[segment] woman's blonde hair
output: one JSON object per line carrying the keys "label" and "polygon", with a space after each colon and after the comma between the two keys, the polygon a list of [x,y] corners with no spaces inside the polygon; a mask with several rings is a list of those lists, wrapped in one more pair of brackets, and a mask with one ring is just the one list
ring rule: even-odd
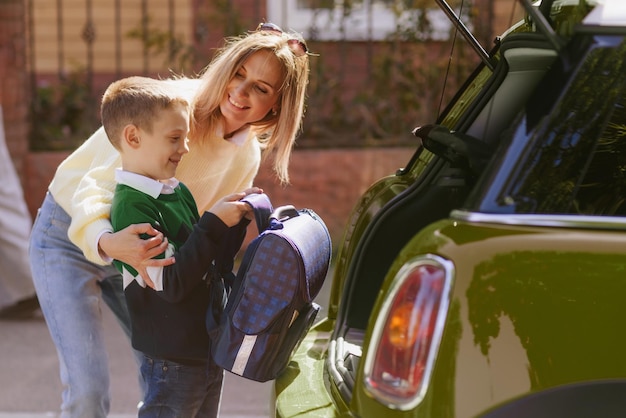
{"label": "woman's blonde hair", "polygon": [[289,43],[297,34],[286,32],[281,34],[267,31],[255,31],[242,36],[226,38],[224,46],[216,54],[201,76],[202,85],[194,100],[192,117],[189,137],[196,141],[203,141],[212,135],[220,125],[222,117],[219,106],[229,83],[246,60],[254,53],[263,50],[272,52],[283,67],[284,81],[279,91],[278,108],[275,113],[271,111],[261,120],[251,125],[264,149],[264,156],[274,153],[274,171],[282,183],[289,183],[288,167],[291,151],[297,135],[300,130],[305,109],[306,89],[309,77],[309,59],[307,53],[295,54]]}

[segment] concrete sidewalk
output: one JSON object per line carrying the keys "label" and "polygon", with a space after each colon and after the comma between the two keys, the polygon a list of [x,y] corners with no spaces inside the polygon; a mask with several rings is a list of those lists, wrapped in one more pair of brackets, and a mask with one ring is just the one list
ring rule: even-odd
{"label": "concrete sidewalk", "polygon": [[[28,320],[0,320],[0,357],[3,361],[3,365],[0,369],[0,418],[57,418],[61,397],[61,389],[56,352],[45,323],[41,315]],[[123,334],[107,306],[103,307],[107,337],[106,341],[110,359],[112,403],[110,418],[125,418],[136,417],[135,409],[139,398],[136,369],[131,353],[129,341]],[[269,417],[269,396],[272,383],[260,383],[241,378],[230,373],[226,373],[221,418],[244,418]]]}

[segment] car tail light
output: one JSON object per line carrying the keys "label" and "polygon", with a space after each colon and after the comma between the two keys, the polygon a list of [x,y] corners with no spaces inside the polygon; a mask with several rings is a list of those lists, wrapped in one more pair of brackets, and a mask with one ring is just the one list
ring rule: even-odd
{"label": "car tail light", "polygon": [[426,390],[442,333],[449,301],[449,291],[453,268],[452,262],[433,255],[425,255],[411,260],[398,271],[391,285],[373,329],[370,347],[366,356],[364,369],[366,386],[369,392],[382,403],[391,408],[405,410],[415,407],[422,399]]}

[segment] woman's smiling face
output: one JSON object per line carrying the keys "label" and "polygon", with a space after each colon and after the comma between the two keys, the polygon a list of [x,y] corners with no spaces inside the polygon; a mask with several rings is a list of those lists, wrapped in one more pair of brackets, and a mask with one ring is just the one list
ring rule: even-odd
{"label": "woman's smiling face", "polygon": [[277,109],[277,103],[280,96],[280,88],[283,82],[283,74],[281,64],[272,52],[264,50],[260,50],[251,55],[242,65],[228,84],[225,96],[220,104],[220,110],[225,119],[224,133],[228,134],[236,131],[245,125],[263,119],[273,108]]}

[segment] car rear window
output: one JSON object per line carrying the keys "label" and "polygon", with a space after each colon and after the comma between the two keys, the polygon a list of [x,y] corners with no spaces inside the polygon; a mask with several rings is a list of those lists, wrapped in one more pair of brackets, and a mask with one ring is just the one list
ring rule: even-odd
{"label": "car rear window", "polygon": [[[495,194],[498,207],[509,213],[532,214],[571,214],[605,216],[626,216],[626,76],[626,42],[623,38],[605,37],[591,46],[584,55],[582,62],[565,62],[557,71],[565,82],[557,89],[545,89],[545,96],[540,89],[534,96],[519,124],[511,131],[510,146],[501,168],[508,167],[508,173],[500,172],[500,179],[504,174],[508,180],[500,182],[500,187]],[[537,109],[546,109],[544,114],[537,115]]]}

